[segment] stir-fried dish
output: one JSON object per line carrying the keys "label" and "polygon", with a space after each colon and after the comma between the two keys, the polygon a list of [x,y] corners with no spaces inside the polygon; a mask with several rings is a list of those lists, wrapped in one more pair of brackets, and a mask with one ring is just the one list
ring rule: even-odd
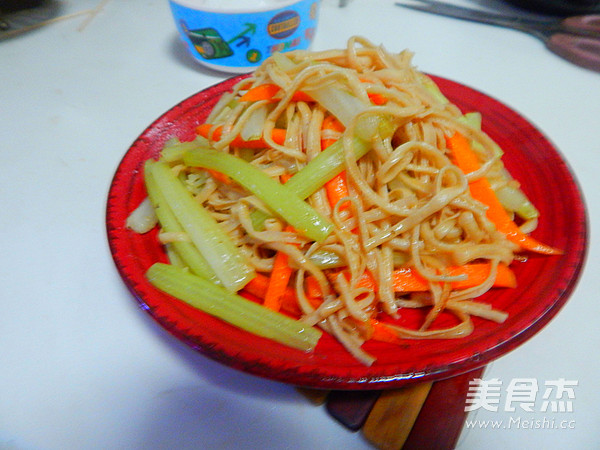
{"label": "stir-fried dish", "polygon": [[[368,366],[376,359],[361,347],[370,339],[398,344],[404,339],[441,339],[466,337],[473,329],[472,315],[502,323],[507,314],[475,299],[492,288],[513,288],[517,283],[510,266],[518,252],[561,253],[527,235],[536,228],[539,213],[504,167],[501,148],[482,130],[479,112],[462,112],[445,98],[431,78],[415,69],[408,50],[394,55],[360,37],[350,39],[346,49],[315,52],[298,51],[275,55],[221,98],[192,142],[169,141],[157,160],[148,161],[144,167],[148,199],[129,217],[128,225],[140,233],[160,224],[159,240],[166,248],[170,264],[155,263],[146,275],[160,289],[248,331],[310,352],[324,331],[335,337],[351,354]],[[396,321],[408,308],[426,311],[417,328],[402,327]],[[457,322],[444,328],[435,324],[440,314],[452,314]]]}

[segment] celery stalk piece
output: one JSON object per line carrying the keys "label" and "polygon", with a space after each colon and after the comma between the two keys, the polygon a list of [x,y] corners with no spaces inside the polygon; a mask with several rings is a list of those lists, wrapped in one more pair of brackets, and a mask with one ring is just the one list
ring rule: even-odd
{"label": "celery stalk piece", "polygon": [[[345,169],[345,161],[343,144],[343,140],[339,139],[320,153],[287,181],[285,186],[290,189],[299,197],[303,199],[307,198],[325,185],[325,183]],[[388,118],[384,116],[374,116],[370,118],[377,128],[376,133],[385,138],[391,136],[394,131],[393,127]],[[352,140],[352,149],[354,156],[357,160],[367,154],[371,150],[370,140],[355,136]]]}
{"label": "celery stalk piece", "polygon": [[138,206],[127,218],[126,222],[126,226],[137,233],[142,234],[146,233],[155,227],[157,223],[157,218],[153,207],[149,199],[145,198]]}
{"label": "celery stalk piece", "polygon": [[265,123],[268,111],[267,105],[262,105],[253,111],[250,115],[248,119],[240,132],[240,136],[243,140],[248,141],[260,139],[262,136]]}
{"label": "celery stalk piece", "polygon": [[[298,172],[291,177],[284,185],[300,198],[305,199],[314,193],[332,178],[343,171],[345,167],[343,142],[339,140],[320,153]],[[366,141],[355,137],[352,144],[354,155],[358,160],[369,151],[370,147]],[[264,227],[264,222],[269,216],[266,212],[258,210],[254,210],[251,215],[254,228],[261,231]]]}
{"label": "celery stalk piece", "polygon": [[[152,171],[148,169],[148,165],[155,164],[152,162],[147,162],[144,174],[145,183],[147,192],[161,227],[164,232],[184,232],[184,229],[178,221],[158,186]],[[204,277],[216,283],[221,283],[214,271],[192,242],[173,242],[168,245],[172,250],[191,271],[197,275]]]}
{"label": "celery stalk piece", "polygon": [[[334,268],[347,267],[347,261],[334,252],[322,249],[320,249],[310,255],[308,259],[320,269],[329,269]],[[402,266],[407,263],[409,259],[406,253],[397,251],[392,254],[394,267]]]}
{"label": "celery stalk piece", "polygon": [[346,260],[342,258],[336,253],[321,249],[311,254],[308,259],[320,269],[326,269],[344,267],[348,266]]}
{"label": "celery stalk piece", "polygon": [[498,199],[505,209],[515,212],[520,217],[526,220],[534,219],[539,217],[539,212],[523,192],[518,188],[511,186],[503,186],[495,191],[495,192]]}
{"label": "celery stalk piece", "polygon": [[279,183],[251,164],[230,154],[209,149],[196,149],[188,152],[183,159],[188,166],[201,167],[218,171],[230,177],[259,198],[272,210],[298,231],[311,239],[319,242],[325,239],[332,231],[333,225],[285,185]]}
{"label": "celery stalk piece", "polygon": [[[343,171],[345,167],[342,140],[336,142],[320,153],[285,183],[285,186],[301,199],[305,199],[324,186],[326,182]],[[370,147],[366,141],[358,138],[353,138],[353,152],[356,159],[359,159],[369,151]],[[262,211],[254,211],[260,213],[260,217],[256,218],[255,228],[260,223],[270,216]]]}
{"label": "celery stalk piece", "polygon": [[458,120],[467,125],[477,130],[481,130],[482,120],[482,115],[478,112],[469,112],[458,118]]}
{"label": "celery stalk piece", "polygon": [[185,263],[181,257],[173,247],[171,242],[163,245],[164,246],[167,257],[169,264],[179,267],[183,269],[189,269],[188,265]]}
{"label": "celery stalk piece", "polygon": [[273,311],[260,305],[228,291],[223,288],[174,266],[161,263],[156,263],[148,269],[146,275],[151,284],[157,288],[211,315],[249,332],[297,349],[308,352],[314,349],[323,332],[302,322]]}
{"label": "celery stalk piece", "polygon": [[[466,125],[478,130],[481,130],[482,122],[482,117],[481,113],[477,112],[468,112],[458,118],[458,120]],[[495,156],[502,157],[503,153],[502,149],[493,141],[493,150]],[[477,141],[473,140],[471,144],[473,148],[479,151],[483,151],[483,145]]]}
{"label": "celery stalk piece", "polygon": [[168,141],[163,148],[160,153],[160,160],[166,162],[176,162],[181,160],[186,151],[197,146],[198,146],[198,142],[194,141],[190,142],[181,142],[177,139],[173,139]]}
{"label": "celery stalk piece", "polygon": [[436,83],[429,77],[423,74],[421,77],[421,82],[424,87],[442,104],[448,104],[449,101],[443,94]]}
{"label": "celery stalk piece", "polygon": [[[298,172],[291,177],[285,184],[291,190],[299,197],[303,199],[307,198],[323,186],[329,180],[344,170],[345,164],[343,144],[342,140],[338,140],[320,153]],[[370,146],[365,140],[355,137],[352,142],[352,146],[355,158],[359,159],[363,156],[370,150]]]}
{"label": "celery stalk piece", "polygon": [[294,69],[297,64],[293,61],[286,55],[280,52],[277,52],[270,56],[274,61],[277,67],[284,72],[288,72]]}
{"label": "celery stalk piece", "polygon": [[305,90],[308,94],[324,108],[332,114],[347,128],[356,116],[372,105],[364,102],[352,93],[338,87],[331,85],[327,85]]}
{"label": "celery stalk piece", "polygon": [[[324,108],[337,118],[347,129],[355,119],[373,105],[366,103],[352,93],[338,87],[328,85],[320,87],[306,90],[306,92]],[[389,136],[394,130],[389,130],[390,122],[388,118],[383,115],[366,115],[358,118],[354,131],[355,136],[367,141],[371,140],[373,136],[379,134],[385,137]]]}
{"label": "celery stalk piece", "polygon": [[212,269],[225,288],[234,292],[240,289],[255,276],[255,271],[245,259],[242,253],[217,222],[199,203],[195,201],[191,194],[173,173],[167,164],[160,162],[147,161],[145,169],[156,183],[157,188],[161,193],[181,226]]}
{"label": "celery stalk piece", "polygon": [[265,226],[264,221],[273,216],[263,210],[255,209],[250,213],[253,228],[258,231],[265,231]]}

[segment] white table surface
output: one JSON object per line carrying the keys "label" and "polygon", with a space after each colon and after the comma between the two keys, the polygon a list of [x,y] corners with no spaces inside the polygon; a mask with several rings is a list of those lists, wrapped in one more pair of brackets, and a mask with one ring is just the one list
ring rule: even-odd
{"label": "white table surface", "polygon": [[[353,449],[370,448],[359,433],[349,432],[331,418],[323,408],[312,405],[292,387],[241,373],[196,354],[162,330],[135,302],[118,275],[108,249],[104,223],[107,192],[116,166],[131,143],[148,124],[178,101],[225,78],[223,74],[202,69],[189,58],[176,35],[167,0],[112,0],[86,25],[84,16],[64,20],[0,44],[0,449],[115,449],[192,448]],[[535,378],[539,384],[562,378],[577,381],[572,413],[477,411],[475,419],[509,421],[517,414],[524,420],[570,420],[571,429],[469,429],[462,432],[458,449],[600,448],[599,329],[600,266],[595,228],[600,222],[600,138],[600,75],[572,65],[548,52],[540,41],[520,32],[432,16],[395,7],[392,0],[351,0],[346,8],[338,9],[335,0],[325,0],[322,5],[314,49],[341,47],[351,35],[362,35],[394,52],[408,47],[416,53],[414,61],[421,70],[454,79],[496,97],[531,120],[559,148],[577,176],[587,201],[591,233],[587,264],[577,288],[563,310],[537,336],[489,365],[485,378],[499,378],[505,385],[517,378]],[[100,0],[63,1],[65,14],[99,6]]]}

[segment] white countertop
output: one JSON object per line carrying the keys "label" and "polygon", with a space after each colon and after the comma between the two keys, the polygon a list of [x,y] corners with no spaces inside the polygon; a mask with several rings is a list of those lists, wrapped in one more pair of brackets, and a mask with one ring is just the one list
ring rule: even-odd
{"label": "white countertop", "polygon": [[[370,448],[359,433],[349,432],[330,417],[324,408],[312,405],[292,387],[241,373],[199,355],[171,337],[139,308],[118,275],[109,252],[104,223],[107,192],[116,167],[131,143],[153,120],[182,99],[225,78],[224,74],[203,70],[190,59],[177,37],[166,0],[111,0],[87,25],[83,16],[65,20],[0,43],[0,209],[0,449],[191,448],[353,449]],[[599,329],[595,323],[600,315],[600,261],[594,227],[600,223],[600,138],[600,75],[569,64],[546,50],[540,41],[520,32],[428,15],[395,7],[392,0],[354,0],[340,10],[335,0],[326,0],[322,5],[314,49],[341,47],[351,35],[362,35],[394,52],[409,48],[419,69],[461,82],[496,97],[531,120],[559,148],[577,176],[587,202],[591,234],[588,263],[568,304],[537,336],[489,365],[485,379],[498,378],[506,385],[516,378],[535,378],[541,386],[548,380],[577,380],[572,413],[522,412],[521,420],[569,419],[569,428],[553,430],[545,428],[465,429],[459,441],[459,449],[600,448]],[[480,411],[471,418],[509,422],[516,413]],[[101,0],[65,1],[65,13],[96,7]]]}

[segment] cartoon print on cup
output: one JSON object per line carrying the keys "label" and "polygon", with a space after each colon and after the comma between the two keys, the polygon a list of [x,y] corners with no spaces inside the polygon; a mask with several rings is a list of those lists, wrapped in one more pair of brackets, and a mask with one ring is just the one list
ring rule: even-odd
{"label": "cartoon print on cup", "polygon": [[191,54],[197,61],[206,66],[232,72],[244,72],[258,66],[266,58],[275,52],[283,52],[295,49],[307,49],[314,37],[318,16],[318,0],[288,0],[283,8],[270,8],[251,11],[229,12],[224,7],[222,11],[197,9],[193,0],[171,0],[170,4],[180,36],[186,44]]}

